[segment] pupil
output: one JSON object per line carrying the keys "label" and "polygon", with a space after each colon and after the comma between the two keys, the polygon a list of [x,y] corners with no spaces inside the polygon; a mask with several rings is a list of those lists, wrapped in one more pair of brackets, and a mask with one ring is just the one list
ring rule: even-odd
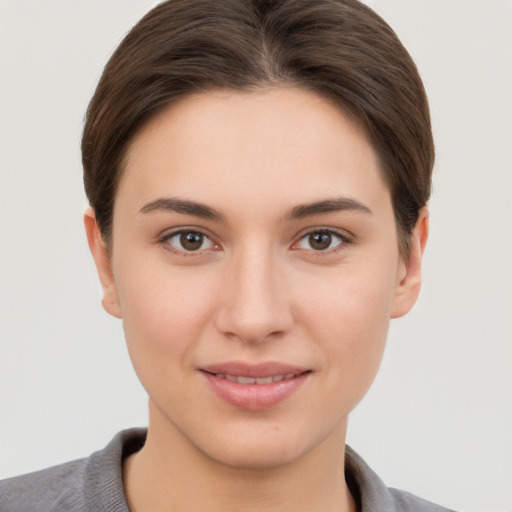
{"label": "pupil", "polygon": [[183,247],[188,250],[196,250],[200,248],[203,242],[203,235],[199,233],[191,232],[186,233],[182,233],[180,237],[180,242]]}
{"label": "pupil", "polygon": [[309,239],[311,247],[316,250],[322,250],[327,249],[330,245],[332,240],[332,236],[328,233],[315,233],[310,235]]}

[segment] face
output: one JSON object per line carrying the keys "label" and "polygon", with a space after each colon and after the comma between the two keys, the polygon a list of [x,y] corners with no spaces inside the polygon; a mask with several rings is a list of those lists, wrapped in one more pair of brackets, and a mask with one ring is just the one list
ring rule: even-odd
{"label": "face", "polygon": [[242,467],[272,467],[319,451],[333,441],[344,440],[347,416],[367,391],[380,363],[390,318],[404,314],[413,304],[419,288],[419,264],[426,231],[424,216],[414,235],[410,260],[400,258],[391,199],[372,146],[361,127],[320,97],[300,90],[275,89],[247,93],[211,92],[188,97],[159,114],[140,133],[130,147],[115,203],[111,255],[104,249],[91,211],[85,216],[89,239],[104,289],[104,308],[122,319],[128,347],[136,371],[150,398],[150,429],[180,440],[182,445],[220,463]]}

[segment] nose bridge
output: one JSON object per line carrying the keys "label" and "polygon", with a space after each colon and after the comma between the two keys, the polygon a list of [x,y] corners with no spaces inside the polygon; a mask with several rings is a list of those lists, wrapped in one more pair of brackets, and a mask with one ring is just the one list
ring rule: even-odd
{"label": "nose bridge", "polygon": [[265,340],[269,335],[282,333],[288,329],[292,320],[290,308],[286,294],[285,278],[281,262],[273,250],[258,243],[251,243],[242,247],[232,255],[226,270],[228,284],[225,290],[221,294],[223,298],[218,317],[218,328],[226,334],[234,336],[247,342],[257,342]]}

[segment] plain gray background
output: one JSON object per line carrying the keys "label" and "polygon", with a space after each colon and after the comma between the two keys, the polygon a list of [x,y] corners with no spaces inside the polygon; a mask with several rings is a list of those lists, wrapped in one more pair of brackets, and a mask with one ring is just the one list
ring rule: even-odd
{"label": "plain gray background", "polygon": [[[375,0],[369,3],[392,25],[417,62],[430,98],[437,150],[431,217],[431,234],[424,265],[424,287],[419,302],[409,317],[393,322],[383,365],[372,390],[352,415],[348,441],[387,483],[465,512],[503,512],[512,510],[512,45],[512,3],[508,0]],[[85,456],[104,445],[121,428],[146,424],[146,399],[126,356],[121,323],[101,310],[99,288],[80,219],[86,204],[82,188],[79,143],[85,109],[106,60],[125,33],[155,2],[144,0],[0,0],[0,211],[1,247],[0,282],[1,342],[0,365],[0,478]]]}

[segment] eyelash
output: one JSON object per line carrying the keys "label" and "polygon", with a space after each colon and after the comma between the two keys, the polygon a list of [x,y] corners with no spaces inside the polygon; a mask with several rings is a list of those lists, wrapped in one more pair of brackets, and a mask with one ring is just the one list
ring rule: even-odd
{"label": "eyelash", "polygon": [[[333,247],[329,247],[325,249],[305,249],[312,252],[316,255],[331,254],[337,253],[350,243],[352,243],[352,239],[345,234],[333,229],[329,228],[319,228],[310,230],[299,238],[292,246],[293,249],[303,241],[314,235],[326,235],[330,237],[330,241],[331,243],[333,238],[338,239],[338,243]],[[297,250],[301,249],[298,246]]]}
{"label": "eyelash", "polygon": [[[168,250],[178,255],[187,257],[192,256],[196,256],[209,249],[216,249],[220,246],[214,242],[211,237],[202,231],[197,229],[181,229],[164,235],[158,240],[160,244],[164,246]],[[201,245],[208,240],[211,245],[212,246],[205,249],[189,250],[184,248],[180,249],[173,246],[171,240],[176,237],[185,235],[198,235],[202,238]],[[180,244],[183,246],[180,240]]]}
{"label": "eyelash", "polygon": [[[181,229],[164,235],[157,241],[168,250],[178,255],[187,257],[196,256],[210,249],[217,250],[221,247],[217,243],[213,241],[211,237],[199,229]],[[338,243],[333,247],[328,247],[325,249],[305,249],[316,255],[329,254],[334,254],[341,250],[347,245],[353,242],[351,238],[345,234],[330,228],[318,228],[309,231],[298,238],[290,247],[294,250],[300,250],[299,244],[303,241],[314,235],[326,235],[331,237],[330,241],[332,244],[332,238],[338,239]],[[209,241],[210,247],[204,248],[199,248],[196,250],[188,250],[184,248],[180,249],[173,246],[171,240],[176,237],[184,235],[199,235],[201,238],[201,246],[205,241]],[[180,245],[183,245],[180,240]]]}

